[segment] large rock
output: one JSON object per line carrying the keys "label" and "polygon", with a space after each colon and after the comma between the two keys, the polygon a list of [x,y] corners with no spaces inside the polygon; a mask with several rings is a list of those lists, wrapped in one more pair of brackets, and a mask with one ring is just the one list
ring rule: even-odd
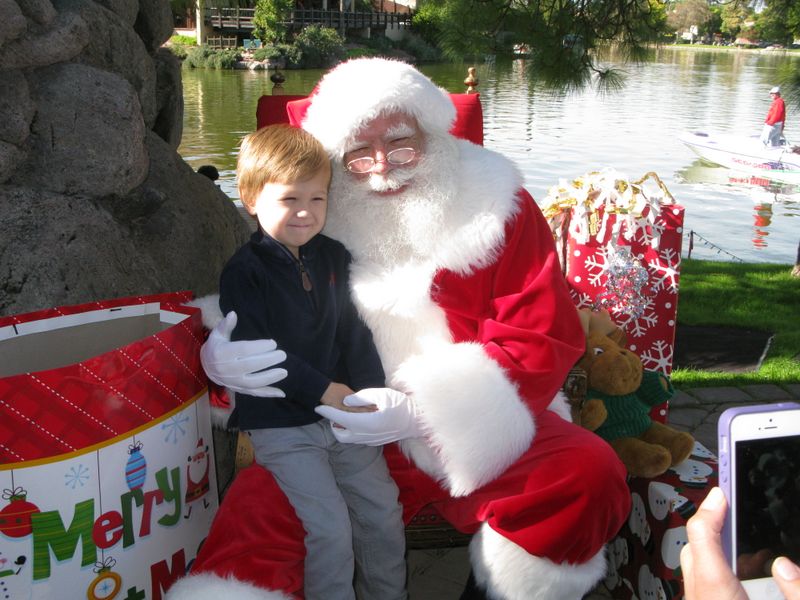
{"label": "large rock", "polygon": [[40,25],[49,25],[57,15],[57,13],[50,0],[22,0],[20,7],[25,16]]}
{"label": "large rock", "polygon": [[78,14],[69,13],[62,16],[54,22],[52,27],[44,28],[38,27],[31,28],[22,36],[0,47],[0,71],[14,69],[39,67],[67,61],[78,55],[89,42],[91,36],[87,24]]}
{"label": "large rock", "polygon": [[30,134],[30,127],[35,111],[35,107],[30,97],[28,84],[22,73],[18,71],[10,71],[3,74],[3,83],[0,87],[0,132],[0,140],[18,145],[22,144]]}
{"label": "large rock", "polygon": [[132,87],[120,76],[85,65],[64,63],[35,71],[30,77],[33,97],[38,109],[25,145],[28,155],[26,162],[11,178],[10,183],[68,194],[95,196],[126,193],[141,183],[147,175],[147,157],[144,144],[145,129],[137,96]]}
{"label": "large rock", "polygon": [[13,0],[0,0],[0,47],[7,41],[15,39],[24,33],[27,29],[27,21],[18,4]]}
{"label": "large rock", "polygon": [[172,52],[165,48],[160,48],[155,54],[154,59],[157,77],[156,97],[157,101],[157,115],[152,129],[174,149],[178,148],[182,137],[183,121],[184,116],[181,71],[181,62]]}
{"label": "large rock", "polygon": [[103,6],[120,17],[123,22],[132,27],[136,21],[139,10],[139,0],[94,0],[99,4]]}
{"label": "large rock", "polygon": [[112,297],[190,289],[201,295],[215,291],[224,262],[248,237],[249,229],[231,202],[211,180],[195,173],[176,153],[182,130],[182,87],[179,61],[158,46],[172,31],[167,0],[0,0],[0,98],[0,314],[9,314]]}
{"label": "large rock", "polygon": [[125,78],[137,91],[145,123],[148,128],[153,126],[156,116],[156,73],[152,58],[141,39],[132,28],[115,13],[90,0],[56,0],[54,4],[60,12],[77,14],[87,23],[92,34],[89,42],[75,59],[76,61],[118,74]]}
{"label": "large rock", "polygon": [[152,51],[157,49],[170,38],[174,30],[173,16],[169,3],[162,0],[139,0],[139,12],[134,27],[147,48]]}
{"label": "large rock", "polygon": [[153,134],[148,134],[147,145],[151,158],[150,175],[142,185],[126,197],[111,197],[100,200],[12,186],[0,186],[0,212],[3,216],[4,235],[0,237],[0,314],[11,314],[58,305],[79,303],[106,298],[189,289],[201,295],[217,290],[219,273],[226,260],[248,236],[247,228],[232,203],[210,180],[193,172],[165,142]]}

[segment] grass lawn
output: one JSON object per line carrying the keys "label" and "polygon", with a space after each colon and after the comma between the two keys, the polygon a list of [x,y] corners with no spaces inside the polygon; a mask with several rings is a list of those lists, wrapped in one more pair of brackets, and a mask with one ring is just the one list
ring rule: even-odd
{"label": "grass lawn", "polygon": [[687,325],[726,326],[760,330],[775,334],[767,355],[759,371],[740,373],[728,373],[689,369],[676,369],[670,377],[676,387],[685,389],[693,387],[714,386],[734,386],[764,383],[781,384],[800,383],[800,278],[791,277],[791,265],[773,264],[737,263],[684,259],[682,263],[678,307],[678,322]]}

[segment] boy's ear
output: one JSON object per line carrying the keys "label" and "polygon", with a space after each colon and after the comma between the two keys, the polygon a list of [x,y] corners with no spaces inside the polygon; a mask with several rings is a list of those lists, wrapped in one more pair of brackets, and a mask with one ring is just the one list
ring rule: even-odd
{"label": "boy's ear", "polygon": [[245,209],[251,216],[256,217],[256,215],[257,217],[255,204],[250,205],[252,204],[242,202],[243,205]]}

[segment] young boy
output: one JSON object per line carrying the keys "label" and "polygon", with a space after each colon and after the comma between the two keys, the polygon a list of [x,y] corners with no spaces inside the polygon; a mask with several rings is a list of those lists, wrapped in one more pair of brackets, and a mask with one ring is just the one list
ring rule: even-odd
{"label": "young boy", "polygon": [[237,164],[239,195],[248,212],[258,219],[259,228],[228,262],[221,275],[220,306],[224,314],[235,310],[239,319],[231,339],[273,339],[288,357],[283,365],[289,375],[275,386],[285,392],[285,398],[259,398],[238,393],[230,424],[250,434],[257,462],[271,472],[293,506],[306,531],[305,599],[354,599],[354,569],[359,599],[391,600],[405,598],[404,530],[396,485],[388,473],[381,447],[339,443],[333,436],[330,423],[315,413],[314,407],[324,404],[355,412],[366,410],[344,406],[343,398],[359,389],[385,386],[385,377],[371,334],[351,303],[348,280],[350,255],[341,244],[319,233],[325,224],[331,167],[326,152],[316,139],[301,129],[277,124],[244,137]]}

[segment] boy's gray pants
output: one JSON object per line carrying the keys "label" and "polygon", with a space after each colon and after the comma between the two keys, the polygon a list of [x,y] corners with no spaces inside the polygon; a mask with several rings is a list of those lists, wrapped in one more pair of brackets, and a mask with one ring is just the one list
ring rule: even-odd
{"label": "boy's gray pants", "polygon": [[380,447],[340,443],[334,438],[329,420],[322,420],[306,426],[252,430],[248,432],[253,443],[256,461],[270,471],[294,508],[306,531],[305,543],[306,549],[304,587],[306,600],[353,600],[355,596],[353,580],[355,570],[355,590],[360,600],[400,600],[406,598],[405,538],[397,487],[390,475]]}

